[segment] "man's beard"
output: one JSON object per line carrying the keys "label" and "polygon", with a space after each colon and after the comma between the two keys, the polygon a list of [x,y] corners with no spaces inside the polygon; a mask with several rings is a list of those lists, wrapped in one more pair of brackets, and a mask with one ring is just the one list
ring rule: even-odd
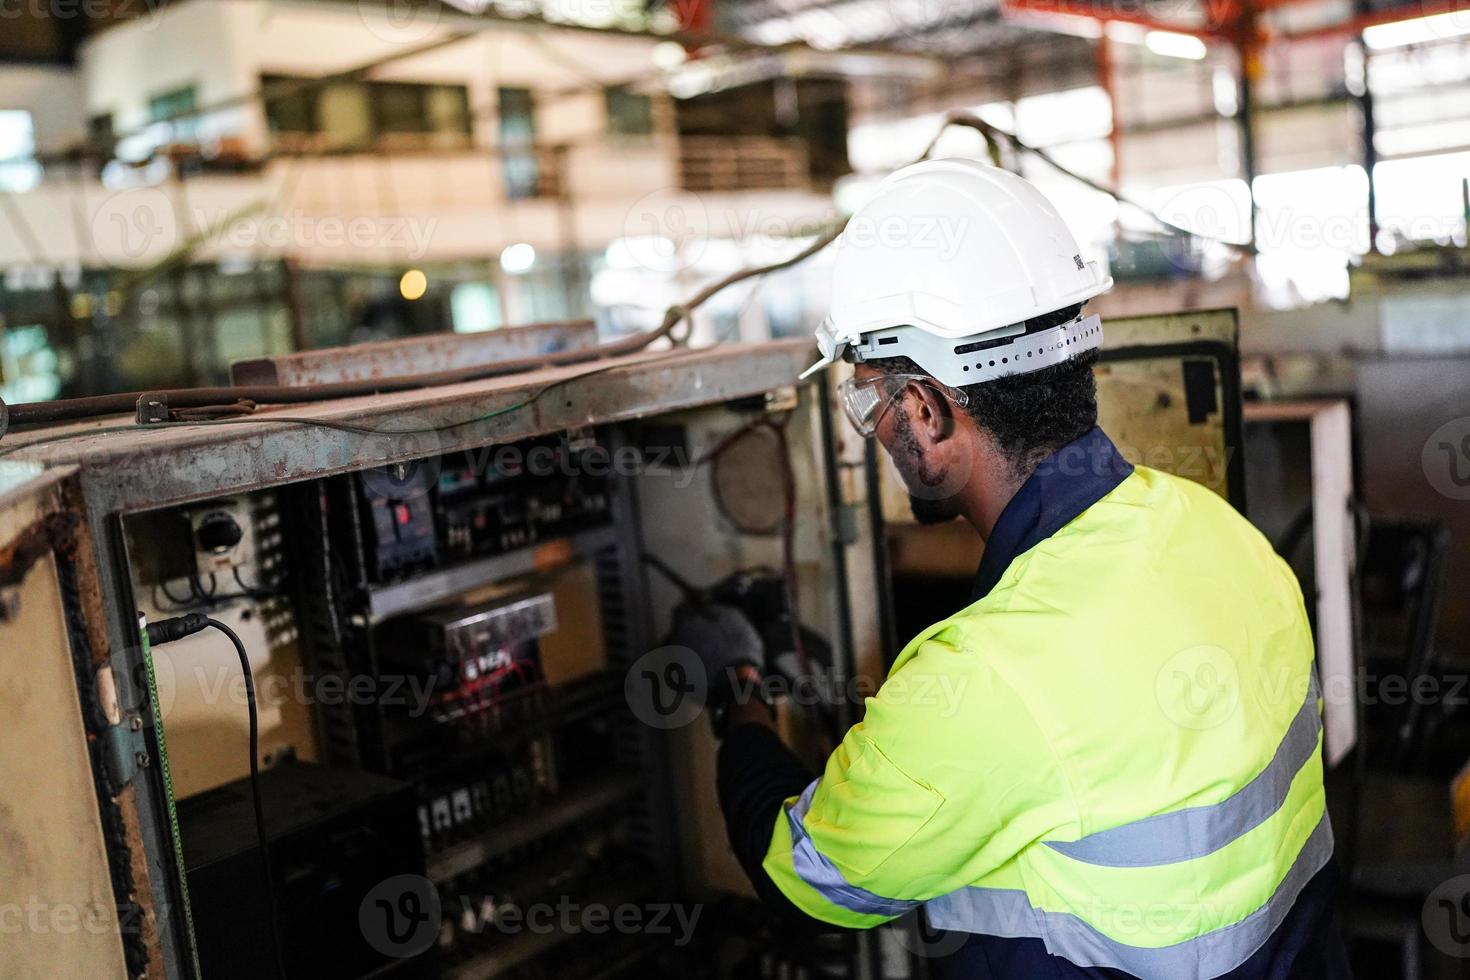
{"label": "man's beard", "polygon": [[896,445],[891,457],[908,491],[910,508],[916,522],[924,526],[948,522],[958,516],[959,510],[956,494],[945,491],[941,478],[926,465],[923,453],[906,412],[900,405],[895,407]]}
{"label": "man's beard", "polygon": [[921,525],[931,525],[949,522],[957,516],[958,512],[953,506],[950,500],[935,500],[919,497],[909,494],[909,503],[911,512],[916,522]]}

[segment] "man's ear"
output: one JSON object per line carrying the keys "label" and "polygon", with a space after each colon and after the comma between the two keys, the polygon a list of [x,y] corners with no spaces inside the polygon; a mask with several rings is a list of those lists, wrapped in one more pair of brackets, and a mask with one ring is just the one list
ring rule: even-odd
{"label": "man's ear", "polygon": [[913,431],[928,444],[936,444],[953,437],[956,432],[956,421],[953,415],[953,405],[932,385],[911,381],[907,384],[904,394]]}

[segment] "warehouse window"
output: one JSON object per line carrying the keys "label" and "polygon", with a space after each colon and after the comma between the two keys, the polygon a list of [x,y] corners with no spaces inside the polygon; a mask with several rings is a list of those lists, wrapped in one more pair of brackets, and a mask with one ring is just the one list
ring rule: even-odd
{"label": "warehouse window", "polygon": [[498,94],[499,118],[499,138],[501,147],[506,195],[511,199],[522,199],[536,196],[540,184],[537,157],[534,151],[535,131],[534,106],[531,90],[523,88],[501,87]]}
{"label": "warehouse window", "polygon": [[56,351],[50,346],[46,329],[40,325],[24,325],[12,327],[0,334],[0,396],[8,402],[22,402],[48,400],[56,397],[60,389],[60,363]]}
{"label": "warehouse window", "polygon": [[1470,178],[1470,151],[1380,162],[1374,172],[1378,201],[1380,247],[1391,250],[1411,242],[1462,245],[1466,243],[1465,181]]}
{"label": "warehouse window", "polygon": [[1348,259],[1367,250],[1367,175],[1360,166],[1351,165],[1263,175],[1255,179],[1257,268],[1262,298],[1268,306],[1285,307],[1348,297]]}
{"label": "warehouse window", "polygon": [[319,92],[313,133],[321,138],[324,145],[332,149],[367,149],[373,144],[375,133],[371,101],[366,87],[363,83],[339,82],[325,86]]}
{"label": "warehouse window", "polygon": [[33,121],[31,112],[22,110],[0,110],[0,160],[8,161],[0,164],[0,192],[25,192],[36,186],[41,176],[41,168],[38,162],[29,158],[35,153]]}
{"label": "warehouse window", "polygon": [[304,80],[273,76],[263,76],[260,87],[266,92],[265,109],[269,127],[273,132],[298,133],[311,133],[316,130],[317,110],[319,90],[311,87]]}
{"label": "warehouse window", "polygon": [[115,153],[116,139],[112,113],[101,113],[89,117],[87,127],[89,149],[92,155],[103,161],[110,160]]}
{"label": "warehouse window", "polygon": [[151,97],[149,101],[150,118],[155,122],[166,122],[170,125],[171,138],[176,141],[188,141],[197,138],[199,127],[199,119],[197,115],[190,115],[184,118],[174,118],[186,113],[192,113],[196,108],[197,94],[194,86],[187,86],[162,93]]}
{"label": "warehouse window", "polygon": [[653,120],[652,99],[647,95],[634,92],[625,86],[613,86],[604,90],[608,133],[616,135],[650,135],[653,131]]}
{"label": "warehouse window", "polygon": [[468,144],[472,129],[468,90],[462,86],[442,85],[425,86],[424,96],[424,116],[428,133],[435,134],[439,143],[457,143]]}
{"label": "warehouse window", "polygon": [[319,137],[323,147],[334,149],[368,149],[387,142],[392,149],[467,147],[471,133],[468,91],[462,86],[393,82],[334,82],[320,86],[311,80],[277,76],[263,76],[261,87],[267,91],[266,114],[272,132],[293,138],[276,142],[286,147],[306,136]]}
{"label": "warehouse window", "polygon": [[503,314],[498,293],[494,285],[488,282],[466,282],[454,286],[450,295],[450,303],[453,328],[456,333],[472,333],[495,329],[503,326]]}

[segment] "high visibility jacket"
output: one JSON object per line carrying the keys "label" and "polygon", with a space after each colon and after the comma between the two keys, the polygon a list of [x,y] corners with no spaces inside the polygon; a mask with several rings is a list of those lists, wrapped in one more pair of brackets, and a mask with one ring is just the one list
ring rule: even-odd
{"label": "high visibility jacket", "polygon": [[808,915],[850,928],[874,926],[920,906],[936,928],[993,936],[1039,938],[1048,952],[1080,966],[1118,969],[1142,978],[1209,978],[1233,971],[1266,942],[1333,851],[1322,783],[1320,710],[1309,625],[1297,580],[1263,537],[1218,496],[1193,483],[1139,466],[1073,519],[1012,559],[982,599],[913,638],[817,780],[785,803],[762,866],[779,890]]}

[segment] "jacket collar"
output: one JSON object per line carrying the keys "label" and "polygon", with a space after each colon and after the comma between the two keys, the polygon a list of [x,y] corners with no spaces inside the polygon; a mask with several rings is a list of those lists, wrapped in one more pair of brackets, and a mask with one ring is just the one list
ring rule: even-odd
{"label": "jacket collar", "polygon": [[1118,486],[1134,469],[1100,427],[1096,427],[1044,458],[1004,509],[986,543],[970,598],[973,602],[985,597],[996,585],[1015,558],[1051,536]]}

